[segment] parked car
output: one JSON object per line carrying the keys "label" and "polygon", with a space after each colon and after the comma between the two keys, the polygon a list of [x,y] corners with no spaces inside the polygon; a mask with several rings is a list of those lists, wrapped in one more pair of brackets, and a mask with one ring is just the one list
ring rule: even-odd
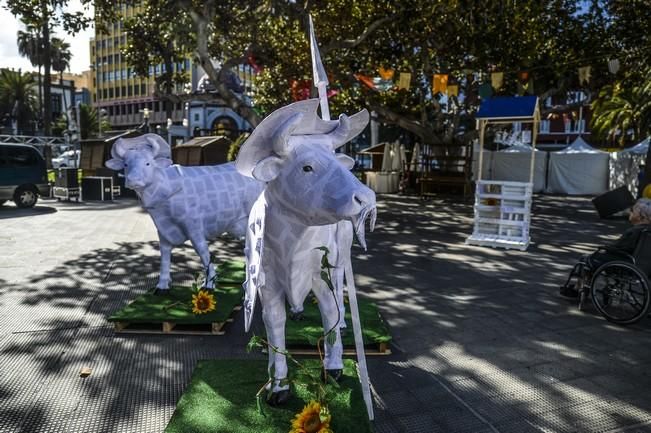
{"label": "parked car", "polygon": [[51,159],[52,167],[56,169],[61,168],[78,168],[80,161],[80,150],[67,150],[57,157]]}
{"label": "parked car", "polygon": [[33,207],[36,203],[39,195],[49,196],[49,186],[47,180],[46,162],[37,149],[30,145],[10,144],[0,143],[0,205],[9,200],[13,200],[18,207],[25,208]]}

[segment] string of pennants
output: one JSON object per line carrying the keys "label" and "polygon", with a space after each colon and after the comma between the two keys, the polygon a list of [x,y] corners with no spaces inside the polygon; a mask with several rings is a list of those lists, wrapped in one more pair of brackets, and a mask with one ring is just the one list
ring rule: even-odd
{"label": "string of pennants", "polygon": [[[403,89],[407,90],[411,87],[412,75],[410,72],[399,72],[396,84],[393,80],[396,74],[394,69],[381,67],[377,70],[380,77],[380,83],[376,82],[373,77],[360,74],[355,74],[356,79],[366,86],[374,90],[387,90],[397,87],[399,91]],[[441,73],[432,75],[432,91],[434,94],[441,93],[450,96],[458,96],[459,92],[459,88],[458,84],[449,82],[450,76],[446,74]],[[490,82],[485,82],[479,86],[478,93],[481,98],[487,98],[491,96],[494,91],[501,89],[504,83],[504,72],[492,72],[490,75]],[[518,94],[523,94],[525,93],[534,94],[533,79],[529,71],[520,71],[517,75]],[[589,83],[591,78],[591,66],[583,66],[577,68],[578,76],[580,84]],[[608,69],[610,73],[615,74],[620,70],[620,63],[618,59],[608,59]]]}

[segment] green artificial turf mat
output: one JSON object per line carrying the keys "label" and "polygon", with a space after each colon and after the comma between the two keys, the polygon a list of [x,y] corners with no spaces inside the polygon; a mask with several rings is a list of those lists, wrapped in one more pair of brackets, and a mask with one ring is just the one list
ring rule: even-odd
{"label": "green artificial turf mat", "polygon": [[193,290],[189,287],[171,287],[168,295],[155,295],[151,292],[147,292],[110,316],[108,320],[114,322],[147,323],[168,322],[180,324],[201,324],[217,322],[223,322],[230,317],[235,307],[241,304],[243,294],[240,284],[230,286],[231,282],[240,283],[244,280],[238,277],[243,277],[243,262],[232,261],[234,262],[226,262],[219,266],[219,282],[214,291],[216,302],[216,309],[208,313],[196,315],[192,312],[192,300]]}
{"label": "green artificial turf mat", "polygon": [[[316,341],[322,336],[324,332],[322,324],[321,315],[317,304],[312,301],[311,296],[309,296],[304,303],[304,316],[303,320],[296,321],[288,318],[286,322],[286,345],[298,346],[299,345],[308,345],[315,346]],[[365,345],[369,345],[383,343],[387,343],[391,341],[391,336],[385,323],[380,316],[377,306],[370,301],[358,298],[358,305],[364,342]],[[345,318],[347,327],[342,339],[343,346],[354,346],[354,336],[352,326],[352,320],[348,304],[346,304],[346,311]]]}
{"label": "green artificial turf mat", "polygon": [[[263,403],[264,416],[258,411],[255,395],[267,379],[267,360],[211,360],[199,362],[193,373],[191,382],[178,403],[177,407],[164,433],[288,433],[296,413],[300,412],[307,403],[314,398],[303,384],[292,385],[292,399],[282,408],[274,408]],[[332,417],[330,428],[337,433],[367,433],[371,431],[356,370],[356,364],[350,360],[344,360],[344,375],[338,388],[328,385],[332,391],[329,406]],[[306,360],[304,364],[318,371],[320,364],[318,360]]]}

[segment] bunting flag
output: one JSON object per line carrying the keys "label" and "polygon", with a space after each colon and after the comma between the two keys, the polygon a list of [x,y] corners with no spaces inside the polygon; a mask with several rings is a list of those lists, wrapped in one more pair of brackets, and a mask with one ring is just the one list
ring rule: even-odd
{"label": "bunting flag", "polygon": [[393,79],[394,75],[394,70],[390,68],[385,69],[384,67],[379,67],[378,72],[381,78],[386,81],[391,80]]}
{"label": "bunting flag", "polygon": [[518,78],[519,80],[523,85],[529,81],[530,76],[528,71],[522,71],[518,72]]}
{"label": "bunting flag", "polygon": [[447,92],[449,97],[454,97],[458,96],[458,93],[459,89],[458,85],[448,85],[447,88]]}
{"label": "bunting flag", "polygon": [[520,81],[517,84],[517,89],[518,95],[522,96],[526,93],[532,95],[534,94],[533,79],[529,78],[528,81],[524,82]]}
{"label": "bunting flag", "polygon": [[484,83],[480,85],[478,90],[479,96],[482,99],[489,99],[492,95],[493,94],[492,87],[490,83]]}
{"label": "bunting flag", "polygon": [[610,73],[615,74],[619,71],[620,67],[620,63],[618,59],[610,59],[608,62],[608,68]]}
{"label": "bunting flag", "polygon": [[262,70],[262,69],[256,62],[255,58],[251,52],[249,52],[247,56],[247,60],[249,64],[253,69],[256,74],[260,73]]}
{"label": "bunting flag", "polygon": [[411,77],[411,73],[401,72],[399,78],[398,88],[400,89],[404,89],[408,90],[410,87]]}
{"label": "bunting flag", "polygon": [[433,77],[433,93],[436,94],[440,92],[441,93],[445,93],[447,92],[448,82],[448,75],[446,74],[434,74]]}
{"label": "bunting flag", "polygon": [[491,84],[492,86],[496,91],[502,88],[503,83],[504,73],[502,72],[494,72],[492,73],[491,74]]}
{"label": "bunting flag", "polygon": [[377,90],[374,83],[372,77],[360,74],[354,74],[354,77],[363,84],[369,88],[373,90]]}
{"label": "bunting flag", "polygon": [[579,84],[581,85],[585,83],[585,84],[589,84],[591,72],[591,67],[589,66],[585,66],[583,67],[579,67],[578,70]]}

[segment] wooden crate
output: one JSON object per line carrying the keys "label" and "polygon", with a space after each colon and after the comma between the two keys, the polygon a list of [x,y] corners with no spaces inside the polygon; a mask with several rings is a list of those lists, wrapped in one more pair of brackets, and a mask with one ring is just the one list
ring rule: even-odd
{"label": "wooden crate", "polygon": [[237,312],[241,310],[242,306],[238,305],[233,310],[229,318],[223,322],[210,322],[203,324],[186,324],[167,321],[157,322],[138,322],[114,321],[114,329],[116,333],[154,334],[202,335],[225,335],[224,327],[228,324],[234,321],[234,317]]}

